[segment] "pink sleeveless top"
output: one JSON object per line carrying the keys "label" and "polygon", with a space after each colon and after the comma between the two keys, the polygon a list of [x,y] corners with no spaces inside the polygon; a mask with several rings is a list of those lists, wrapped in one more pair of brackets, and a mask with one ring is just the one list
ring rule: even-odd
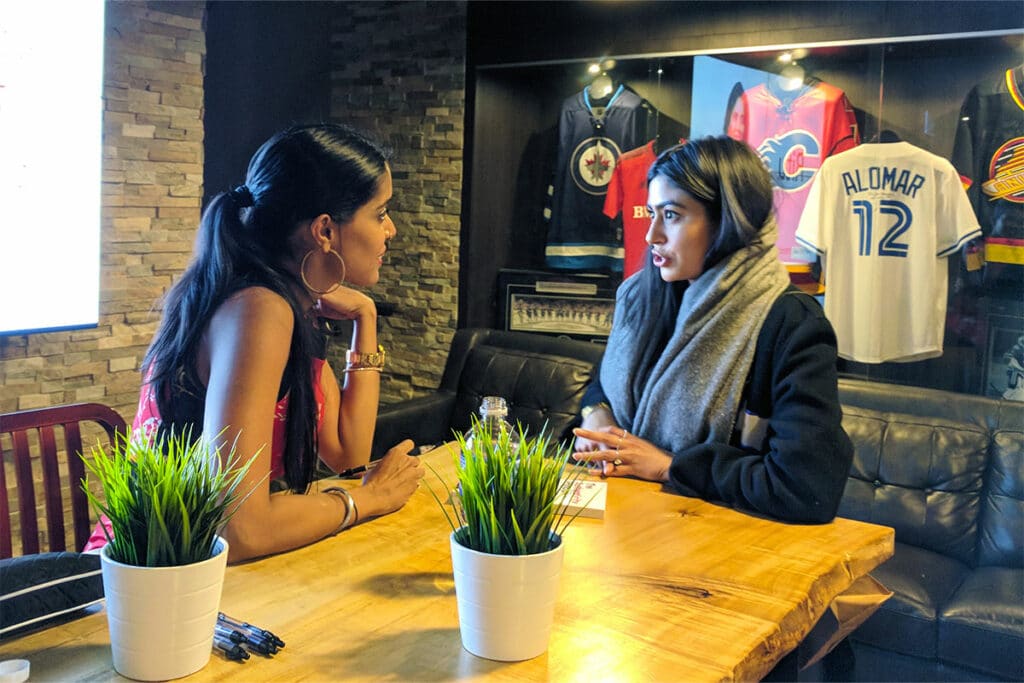
{"label": "pink sleeveless top", "polygon": [[[139,403],[132,426],[132,434],[148,437],[154,434],[162,422],[153,389],[147,378],[141,387]],[[271,461],[270,478],[274,479],[284,477],[284,455],[289,396],[287,394],[277,402],[275,409],[271,448]],[[321,384],[321,376],[326,363],[325,359],[313,358],[313,376],[314,394],[317,406],[317,426],[318,430],[322,427],[325,399]],[[113,532],[106,518],[102,516],[82,551],[87,551],[100,548],[107,542],[102,526],[113,536]]]}

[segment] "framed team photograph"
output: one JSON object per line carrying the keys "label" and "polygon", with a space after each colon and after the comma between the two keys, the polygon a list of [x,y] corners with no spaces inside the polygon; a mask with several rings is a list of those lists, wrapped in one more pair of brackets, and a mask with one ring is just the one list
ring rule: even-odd
{"label": "framed team photograph", "polygon": [[555,274],[538,271],[504,270],[499,274],[498,314],[504,329],[573,338],[603,343],[610,334],[615,301],[614,293],[617,282],[602,274]]}
{"label": "framed team photograph", "polygon": [[611,323],[615,300],[599,298],[586,298],[574,299],[561,296],[517,294],[512,294],[510,298],[508,318],[505,326],[510,330],[590,337],[607,337],[611,330]]}

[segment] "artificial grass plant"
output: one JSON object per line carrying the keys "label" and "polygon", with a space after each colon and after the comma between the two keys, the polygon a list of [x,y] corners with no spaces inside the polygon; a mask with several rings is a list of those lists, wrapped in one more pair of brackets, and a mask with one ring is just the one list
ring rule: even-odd
{"label": "artificial grass plant", "polygon": [[570,444],[554,444],[546,431],[532,438],[520,426],[517,430],[518,444],[508,429],[495,436],[474,416],[470,431],[455,434],[460,453],[456,453],[459,487],[448,493],[454,512],[450,515],[445,505],[429,485],[430,492],[441,506],[458,542],[465,547],[484,553],[507,555],[541,554],[558,546],[563,532],[579,513],[568,515],[560,500],[586,470],[569,462],[572,449]]}
{"label": "artificial grass plant", "polygon": [[108,557],[124,564],[147,567],[176,566],[200,562],[214,556],[217,536],[244,499],[239,487],[254,458],[241,464],[232,447],[228,456],[222,459],[202,436],[193,440],[189,431],[181,434],[170,434],[163,438],[119,435],[108,448],[98,444],[85,464],[91,478],[99,483],[103,493],[102,502],[84,481],[83,487],[93,509],[110,519],[113,537],[108,532]]}

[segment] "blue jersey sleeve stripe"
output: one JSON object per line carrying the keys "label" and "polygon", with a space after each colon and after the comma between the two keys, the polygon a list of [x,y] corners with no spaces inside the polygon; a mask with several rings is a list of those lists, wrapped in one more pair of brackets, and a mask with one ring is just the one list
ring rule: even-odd
{"label": "blue jersey sleeve stripe", "polygon": [[982,235],[982,229],[978,228],[973,231],[960,238],[955,244],[937,253],[937,256],[941,258],[949,255],[957,251],[967,242]]}
{"label": "blue jersey sleeve stripe", "polygon": [[798,235],[795,239],[801,245],[814,252],[821,257],[825,252],[812,243],[802,238]]}

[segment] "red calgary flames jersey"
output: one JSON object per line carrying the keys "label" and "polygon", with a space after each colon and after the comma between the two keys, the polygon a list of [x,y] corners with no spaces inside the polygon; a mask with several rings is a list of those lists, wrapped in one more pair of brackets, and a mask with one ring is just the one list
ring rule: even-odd
{"label": "red calgary flames jersey", "polygon": [[825,158],[859,145],[859,133],[853,109],[842,90],[821,81],[806,83],[789,92],[783,88],[781,79],[773,77],[768,82],[745,91],[737,101],[730,116],[727,132],[729,136],[746,142],[757,151],[771,174],[774,187],[774,202],[779,230],[778,247],[783,261],[805,261],[810,259],[792,254],[796,231],[812,180]]}

